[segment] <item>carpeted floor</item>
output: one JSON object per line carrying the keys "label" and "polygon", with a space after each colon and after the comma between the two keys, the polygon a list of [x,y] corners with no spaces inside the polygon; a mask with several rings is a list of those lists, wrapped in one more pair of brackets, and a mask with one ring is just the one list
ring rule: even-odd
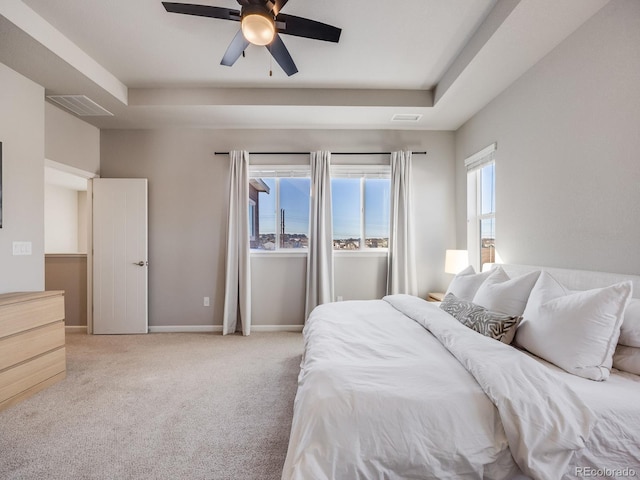
{"label": "carpeted floor", "polygon": [[298,333],[254,333],[249,337],[206,334],[152,334],[136,336],[91,336],[83,334],[67,334],[67,379],[0,413],[0,479],[211,479],[256,480],[279,479],[287,448],[302,349],[302,336]]}

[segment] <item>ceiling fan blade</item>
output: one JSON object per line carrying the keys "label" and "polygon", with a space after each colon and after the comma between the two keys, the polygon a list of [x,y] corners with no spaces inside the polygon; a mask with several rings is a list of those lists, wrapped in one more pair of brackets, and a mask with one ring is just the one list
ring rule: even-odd
{"label": "ceiling fan blade", "polygon": [[221,61],[221,65],[232,66],[237,60],[245,49],[248,47],[249,43],[245,38],[240,29],[238,31],[234,38],[228,47]]}
{"label": "ceiling fan blade", "polygon": [[167,12],[214,18],[229,20],[240,21],[241,16],[240,11],[231,9],[211,6],[168,2],[162,2]]}
{"label": "ceiling fan blade", "polygon": [[288,50],[282,40],[280,36],[276,34],[271,44],[266,46],[276,61],[289,77],[290,76],[298,72],[298,70]]}
{"label": "ceiling fan blade", "polygon": [[288,0],[275,0],[275,6],[273,9],[273,13],[274,15],[278,15],[282,9],[286,4]]}
{"label": "ceiling fan blade", "polygon": [[276,19],[277,22],[285,22],[284,28],[278,28],[278,32],[285,34],[337,43],[339,41],[342,29],[330,25],[300,17],[284,14],[279,14]]}

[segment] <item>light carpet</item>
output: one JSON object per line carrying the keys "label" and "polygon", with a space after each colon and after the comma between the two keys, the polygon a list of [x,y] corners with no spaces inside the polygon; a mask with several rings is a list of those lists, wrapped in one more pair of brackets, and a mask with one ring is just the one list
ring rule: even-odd
{"label": "light carpet", "polygon": [[292,412],[303,345],[301,333],[255,333],[247,337],[176,333],[129,336],[93,336],[75,333],[67,335],[67,378],[17,405],[0,412],[0,479],[211,479],[256,480],[280,478],[288,443]]}

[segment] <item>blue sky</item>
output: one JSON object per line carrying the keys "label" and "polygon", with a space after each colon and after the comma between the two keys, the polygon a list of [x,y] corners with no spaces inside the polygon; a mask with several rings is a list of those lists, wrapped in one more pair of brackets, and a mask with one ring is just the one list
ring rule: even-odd
{"label": "blue sky", "polygon": [[[359,237],[360,199],[360,180],[355,178],[332,179],[334,238],[344,238]],[[310,182],[309,178],[280,178],[280,208],[285,209],[285,232],[290,233],[307,233],[308,227]],[[365,213],[365,236],[370,237],[388,237],[389,211],[389,179],[367,179],[365,189],[365,203],[367,207]],[[269,178],[262,178],[271,190],[271,194],[260,193],[259,206],[260,233],[275,233],[276,218],[275,207],[275,179]]]}

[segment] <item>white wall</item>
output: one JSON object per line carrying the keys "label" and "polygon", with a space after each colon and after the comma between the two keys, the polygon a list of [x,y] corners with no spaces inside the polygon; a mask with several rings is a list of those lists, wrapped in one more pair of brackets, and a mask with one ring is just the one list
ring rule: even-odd
{"label": "white wall", "polygon": [[45,183],[45,253],[78,253],[78,214],[79,210],[78,201],[78,192],[71,189]]}
{"label": "white wall", "polygon": [[[0,292],[44,290],[44,198],[44,89],[0,63],[0,140],[3,150],[3,224],[0,230]],[[32,243],[32,256],[12,256],[12,241],[28,241]]]}
{"label": "white wall", "polygon": [[89,206],[87,200],[87,191],[77,191],[77,240],[78,238],[77,247],[78,253],[87,253],[87,244],[88,222],[88,210]]}
{"label": "white wall", "polygon": [[[424,295],[431,290],[441,290],[446,284],[443,271],[444,251],[455,244],[454,132],[326,130],[221,130],[186,129],[182,130],[147,130],[143,131],[105,130],[101,132],[101,177],[141,177],[149,179],[149,261],[150,325],[220,325],[222,320],[228,184],[228,156],[214,156],[214,152],[242,148],[252,151],[309,151],[319,149],[338,151],[388,151],[404,148],[429,151],[428,156],[414,156],[414,197],[416,208],[417,261],[420,293]],[[254,325],[301,324],[303,320],[306,261],[304,257],[284,258],[252,257]],[[380,297],[380,283],[387,272],[376,258],[337,261],[336,269],[340,276],[336,283],[336,293],[347,298]],[[252,163],[308,163],[308,156],[294,157],[253,156]],[[333,163],[365,162],[362,157],[333,157]],[[211,307],[203,307],[203,296],[211,296]],[[389,162],[387,157],[372,159],[379,163]]]}
{"label": "white wall", "polygon": [[636,0],[616,0],[611,2],[456,132],[457,204],[457,247],[464,248],[466,241],[466,175],[463,163],[465,158],[496,140],[498,144],[496,166],[496,206],[497,250],[505,262],[607,271],[632,274],[640,273],[640,117],[640,3]]}

